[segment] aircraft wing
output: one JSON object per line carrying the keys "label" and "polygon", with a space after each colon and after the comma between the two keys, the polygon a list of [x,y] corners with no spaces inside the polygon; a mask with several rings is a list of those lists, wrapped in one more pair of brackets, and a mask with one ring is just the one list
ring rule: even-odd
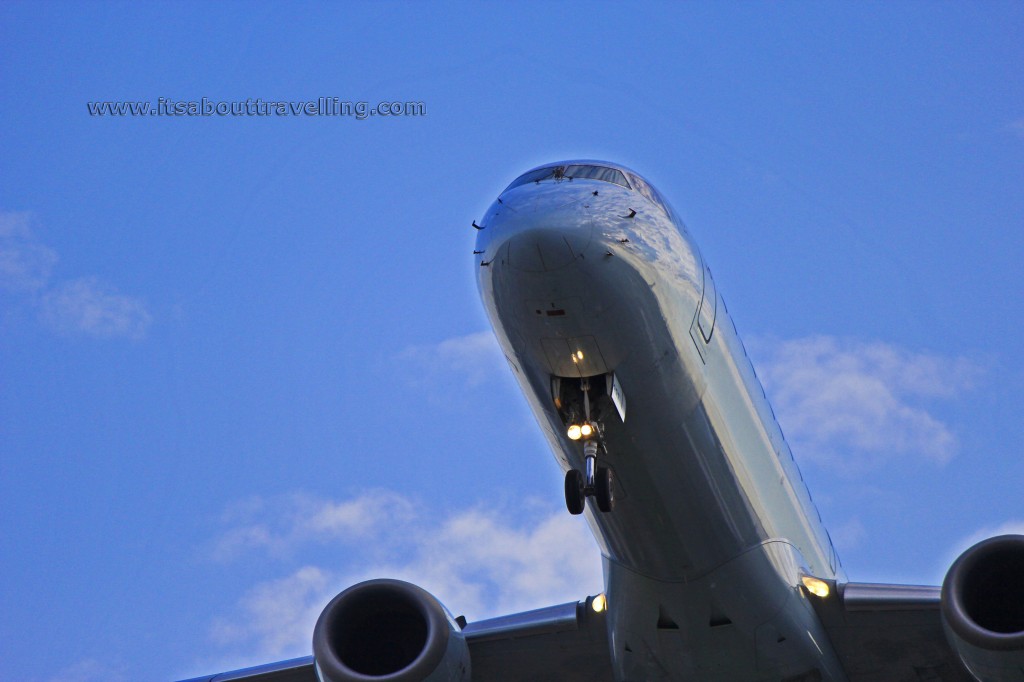
{"label": "aircraft wing", "polygon": [[612,676],[605,613],[596,613],[584,602],[573,602],[562,605],[468,624],[464,631],[470,648],[473,680],[517,680],[583,682],[612,681]]}
{"label": "aircraft wing", "polygon": [[[473,680],[498,682],[528,680],[532,682],[595,682],[612,680],[610,659],[604,613],[597,613],[588,607],[588,602],[574,602],[467,624],[463,629],[470,650]],[[281,662],[191,679],[186,682],[317,682],[313,657],[309,656]]]}
{"label": "aircraft wing", "polygon": [[[839,599],[812,600],[850,682],[974,682],[944,635],[940,612],[940,587],[858,583],[839,585]],[[487,682],[528,681],[603,682],[612,678],[604,613],[595,613],[586,600],[466,624],[463,629],[470,651],[473,679]],[[309,656],[245,669],[194,678],[185,682],[317,682],[313,657]]]}
{"label": "aircraft wing", "polygon": [[828,633],[850,682],[898,682],[925,680],[940,682],[973,682],[974,678],[963,667],[958,656],[945,638],[940,613],[940,587],[858,583],[848,583],[839,587],[840,599],[813,600],[818,614]]}
{"label": "aircraft wing", "polygon": [[184,682],[226,682],[240,680],[248,682],[319,682],[314,669],[314,660],[312,656],[307,656],[274,663],[247,668],[234,671],[192,678]]}

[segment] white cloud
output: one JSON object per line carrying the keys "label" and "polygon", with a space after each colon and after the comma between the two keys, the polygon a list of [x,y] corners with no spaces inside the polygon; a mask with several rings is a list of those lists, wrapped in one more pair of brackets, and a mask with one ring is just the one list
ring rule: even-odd
{"label": "white cloud", "polygon": [[231,527],[216,541],[213,553],[215,559],[225,561],[234,559],[251,550],[260,550],[278,558],[291,557],[296,549],[309,544],[336,543],[351,543],[379,536],[381,527],[400,527],[409,523],[414,517],[414,508],[410,501],[390,491],[379,490],[369,492],[352,499],[338,502],[316,498],[300,493],[269,499],[254,497],[233,505],[225,513],[222,521]]}
{"label": "white cloud", "polygon": [[[362,580],[385,577],[407,580],[427,589],[457,614],[464,614],[472,620],[575,600],[600,591],[602,583],[600,558],[585,523],[561,510],[540,512],[535,508],[513,521],[511,510],[469,508],[435,521],[431,513],[392,516],[382,522],[370,522],[372,533],[364,534],[357,553],[340,546],[329,568],[311,565],[299,566],[284,577],[262,582],[245,593],[233,614],[218,618],[210,636],[217,646],[245,652],[250,660],[308,653],[313,627],[322,608],[339,591]],[[366,495],[354,499],[309,506],[306,517],[294,516],[282,524],[288,528],[321,528],[324,518],[335,518],[329,510],[365,509],[369,503]],[[331,536],[335,524],[327,523],[332,532],[290,533],[295,547],[333,547]],[[349,521],[362,515],[341,512],[343,535],[350,536]],[[376,493],[393,503],[402,497],[384,491]],[[406,509],[421,510],[406,499]],[[266,549],[265,544],[253,543],[251,549]],[[266,506],[258,514],[273,513]]]}
{"label": "white cloud", "polygon": [[492,332],[486,331],[450,338],[436,344],[411,346],[402,351],[401,358],[407,364],[416,368],[417,372],[416,384],[430,387],[440,380],[450,380],[455,377],[464,388],[473,388],[481,385],[507,364],[502,361],[503,356]]}
{"label": "white cloud", "polygon": [[1008,520],[1000,524],[980,528],[974,532],[961,537],[949,545],[945,553],[937,556],[931,579],[932,584],[941,584],[954,561],[965,551],[977,543],[989,538],[1009,534],[1024,535],[1024,518]]}
{"label": "white cloud", "polygon": [[1024,519],[1014,519],[995,526],[984,527],[971,534],[961,538],[951,546],[948,556],[947,565],[951,564],[962,552],[981,541],[992,537],[1009,534],[1024,535]]}
{"label": "white cloud", "polygon": [[115,666],[92,659],[84,659],[68,666],[49,678],[47,682],[118,682],[129,679],[123,668]]}
{"label": "white cloud", "polygon": [[397,577],[422,584],[459,612],[475,618],[513,612],[578,599],[600,590],[602,583],[599,555],[587,527],[580,518],[571,516],[561,510],[518,524],[511,523],[505,514],[478,508],[456,513],[436,527],[420,529],[410,560],[393,562],[380,570],[389,570]]}
{"label": "white cloud", "polygon": [[830,535],[836,548],[841,553],[858,548],[862,545],[867,536],[867,532],[866,528],[859,518],[855,517],[836,527],[831,528]]}
{"label": "white cloud", "polygon": [[304,566],[288,576],[256,585],[240,600],[239,605],[244,617],[236,620],[216,619],[211,630],[211,637],[216,644],[231,645],[240,642],[256,641],[260,652],[267,660],[281,657],[302,650],[302,655],[308,652],[313,626],[321,610],[330,599],[328,587],[333,581],[332,576],[323,569],[313,566]]}
{"label": "white cloud", "polygon": [[931,402],[941,399],[952,399],[971,388],[981,369],[970,360],[909,351],[881,342],[869,343],[820,336],[784,341],[758,341],[752,345],[761,377],[781,424],[798,456],[852,473],[875,469],[895,457],[918,457],[942,465],[955,455],[959,442],[950,428],[927,409]]}
{"label": "white cloud", "polygon": [[55,251],[38,240],[31,229],[31,214],[24,212],[0,212],[0,289],[20,295],[29,306],[38,310],[40,320],[50,328],[65,334],[83,334],[101,339],[120,338],[140,339],[145,336],[152,319],[145,303],[139,298],[120,293],[116,288],[93,277],[53,281],[52,271],[59,258]]}
{"label": "white cloud", "polygon": [[56,252],[38,241],[30,228],[31,216],[26,212],[0,212],[0,287],[9,291],[29,293],[40,290],[47,284],[53,267],[58,259]]}
{"label": "white cloud", "polygon": [[53,329],[65,333],[81,333],[97,338],[105,339],[121,337],[138,340],[144,337],[152,320],[143,300],[119,293],[116,289],[101,282],[97,278],[89,277],[62,283],[49,290],[42,298],[40,314],[42,320]]}

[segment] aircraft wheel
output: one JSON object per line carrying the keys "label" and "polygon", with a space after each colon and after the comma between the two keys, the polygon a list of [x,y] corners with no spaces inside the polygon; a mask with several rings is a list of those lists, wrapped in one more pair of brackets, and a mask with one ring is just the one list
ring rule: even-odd
{"label": "aircraft wheel", "polygon": [[595,478],[595,495],[599,510],[604,513],[611,512],[614,508],[613,485],[613,479],[611,470],[602,466],[597,470]]}
{"label": "aircraft wheel", "polygon": [[585,504],[584,478],[581,472],[575,469],[571,469],[566,472],[565,481],[565,499],[567,508],[570,513],[577,516],[583,512]]}

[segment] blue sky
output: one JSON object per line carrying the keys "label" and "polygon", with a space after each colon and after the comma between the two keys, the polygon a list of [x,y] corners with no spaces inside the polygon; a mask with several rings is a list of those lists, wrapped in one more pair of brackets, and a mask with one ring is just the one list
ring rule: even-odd
{"label": "blue sky", "polygon": [[[599,560],[582,521],[563,512],[560,473],[493,342],[475,290],[471,224],[510,180],[532,165],[566,157],[608,158],[648,175],[685,219],[708,260],[852,580],[935,582],[972,537],[1024,527],[1022,269],[1024,254],[1024,8],[1018,3],[695,3],[638,7],[572,4],[166,4],[9,2],[0,7],[0,598],[0,680],[163,680],[307,653],[312,623],[328,597],[354,580],[382,574],[413,579],[470,619],[582,597],[600,590]],[[87,101],[159,99],[423,101],[424,117],[90,117]]]}

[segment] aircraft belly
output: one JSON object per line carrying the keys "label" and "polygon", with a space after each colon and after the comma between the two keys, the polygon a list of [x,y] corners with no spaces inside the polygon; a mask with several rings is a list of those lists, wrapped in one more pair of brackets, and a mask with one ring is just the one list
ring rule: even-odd
{"label": "aircraft belly", "polygon": [[605,568],[610,607],[608,625],[615,680],[699,680],[706,682],[805,680],[845,680],[839,663],[805,593],[797,586],[799,555],[789,543],[774,541],[758,545],[705,575],[689,581],[659,581],[648,578],[608,559]]}
{"label": "aircraft belly", "polygon": [[605,422],[606,453],[599,464],[613,469],[617,504],[614,514],[595,513],[590,504],[586,514],[604,553],[646,575],[666,580],[687,579],[729,559],[766,536],[721,444],[703,400],[707,385],[703,360],[693,347],[689,332],[699,295],[684,278],[662,277],[654,267],[622,258],[595,259],[585,257],[554,272],[529,272],[501,267],[492,274],[493,294],[492,320],[509,356],[523,369],[518,378],[562,468],[584,468],[582,443],[569,441],[551,396],[551,377],[592,377],[614,372],[630,406],[626,423],[611,418]]}
{"label": "aircraft belly", "polygon": [[[584,513],[606,560],[606,583],[610,599],[621,611],[608,622],[617,679],[770,680],[811,674],[808,661],[824,660],[821,679],[843,679],[830,664],[828,644],[799,590],[795,566],[807,566],[801,552],[814,546],[813,527],[798,527],[802,504],[776,451],[772,427],[760,413],[763,396],[737,364],[732,323],[722,305],[713,329],[695,338],[690,334],[704,290],[703,262],[683,231],[648,212],[624,222],[613,212],[578,203],[548,213],[553,219],[515,217],[515,234],[493,233],[479,283],[494,330],[562,470],[585,469],[582,441],[570,441],[556,400],[567,381],[602,381],[612,373],[629,407],[624,422],[615,411],[603,413],[602,449],[597,464],[612,471],[615,510],[602,514],[590,497]],[[512,221],[495,224],[503,231],[511,230]],[[779,542],[792,531],[797,543]]]}
{"label": "aircraft belly", "polygon": [[[616,371],[631,404],[627,423],[606,426],[607,455],[602,461],[612,468],[621,491],[616,490],[618,501],[614,514],[594,513],[593,517],[610,550],[610,556],[644,575],[665,580],[690,579],[729,559],[763,538],[747,500],[730,475],[730,462],[721,456],[702,405],[696,398],[695,384],[683,367],[678,355],[674,354],[638,383],[626,367]],[[677,405],[682,402],[695,402],[681,422]]]}

